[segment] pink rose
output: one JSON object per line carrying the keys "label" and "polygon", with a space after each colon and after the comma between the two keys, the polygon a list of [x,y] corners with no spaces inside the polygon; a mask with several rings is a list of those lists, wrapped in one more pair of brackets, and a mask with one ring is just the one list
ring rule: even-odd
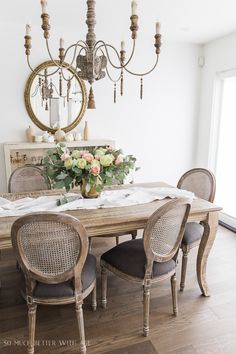
{"label": "pink rose", "polygon": [[92,154],[90,153],[85,153],[82,155],[85,160],[90,163],[91,162],[92,162],[94,158]]}
{"label": "pink rose", "polygon": [[89,151],[87,150],[80,150],[81,157],[82,156],[85,154],[89,153]]}
{"label": "pink rose", "polygon": [[65,153],[62,154],[61,157],[60,157],[62,161],[64,161],[69,158],[70,158],[70,155],[69,154],[65,152]]}
{"label": "pink rose", "polygon": [[100,172],[100,166],[98,165],[92,165],[91,168],[91,174],[95,176],[97,176]]}
{"label": "pink rose", "polygon": [[115,165],[119,165],[119,164],[123,163],[123,159],[122,155],[119,155],[116,160],[115,163]]}

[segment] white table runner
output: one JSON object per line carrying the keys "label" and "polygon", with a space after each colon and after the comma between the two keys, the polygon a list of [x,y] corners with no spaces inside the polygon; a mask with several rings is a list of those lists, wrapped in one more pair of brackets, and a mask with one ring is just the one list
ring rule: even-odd
{"label": "white table runner", "polygon": [[[175,188],[161,187],[152,188],[136,187],[132,187],[127,189],[104,191],[101,196],[95,199],[83,199],[79,194],[71,193],[67,193],[63,195],[43,196],[35,198],[25,198],[14,201],[10,201],[0,197],[0,217],[15,216],[20,216],[28,213],[44,211],[48,211],[59,212],[68,210],[83,209],[111,208],[116,207],[128,206],[148,203],[157,200],[161,200],[167,197],[174,198],[186,197],[192,199],[194,198],[194,194],[188,191]],[[72,199],[72,201],[57,207],[57,201],[63,198],[65,195],[69,200]]]}

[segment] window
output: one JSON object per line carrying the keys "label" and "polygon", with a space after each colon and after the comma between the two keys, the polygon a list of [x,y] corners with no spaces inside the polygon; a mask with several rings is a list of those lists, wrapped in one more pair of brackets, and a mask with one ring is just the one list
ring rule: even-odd
{"label": "window", "polygon": [[218,120],[214,130],[215,139],[214,154],[214,160],[216,179],[217,183],[215,203],[223,207],[223,213],[221,213],[220,220],[233,227],[236,228],[236,73],[231,73],[231,75],[222,75],[218,81],[218,93],[216,96],[217,101],[216,104],[216,116]]}

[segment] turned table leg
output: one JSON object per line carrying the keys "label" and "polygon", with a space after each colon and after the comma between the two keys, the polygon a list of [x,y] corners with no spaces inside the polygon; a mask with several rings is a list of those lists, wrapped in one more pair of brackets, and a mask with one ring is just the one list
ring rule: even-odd
{"label": "turned table leg", "polygon": [[197,277],[199,285],[201,291],[204,296],[210,296],[208,287],[206,279],[206,270],[207,262],[209,254],[214,242],[216,235],[218,224],[218,212],[216,211],[214,212],[209,212],[208,215],[207,220],[203,222],[204,227],[204,231],[198,251],[197,260]]}

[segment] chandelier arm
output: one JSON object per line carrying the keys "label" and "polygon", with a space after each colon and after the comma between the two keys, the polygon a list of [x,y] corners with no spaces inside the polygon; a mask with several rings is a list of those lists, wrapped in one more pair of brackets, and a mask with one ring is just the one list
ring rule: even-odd
{"label": "chandelier arm", "polygon": [[52,56],[50,51],[49,44],[49,42],[47,38],[46,41],[46,45],[48,54],[51,60],[54,64],[56,66],[60,69],[62,68],[62,65],[55,61]]}
{"label": "chandelier arm", "polygon": [[58,96],[62,97],[62,98],[66,98],[68,96],[65,95],[66,96],[61,95],[63,96],[60,96],[60,94],[57,89],[57,88],[53,83],[52,85],[54,88]]}
{"label": "chandelier arm", "polygon": [[39,85],[37,85],[37,88],[36,86],[35,90],[31,95],[31,97],[35,97],[37,94],[39,90]]}
{"label": "chandelier arm", "polygon": [[104,41],[100,40],[94,45],[96,46],[101,43],[101,45],[100,46],[96,48],[95,54],[96,56],[97,51],[103,47],[105,48],[106,53],[108,60],[111,65],[112,66],[117,69],[121,69],[126,67],[129,64],[133,57],[135,49],[135,46],[136,42],[134,38],[133,43],[133,48],[130,57],[127,62],[123,65],[119,66],[114,65],[111,60],[109,54],[108,49],[106,48],[110,48],[114,50],[120,62],[121,62],[121,60],[118,52],[116,48],[113,46],[109,44],[106,44]]}
{"label": "chandelier arm", "polygon": [[[72,77],[71,77],[68,79],[64,76],[63,69],[62,70],[61,68],[61,72],[63,79],[67,82],[73,81],[71,80],[76,76],[74,75],[77,73],[73,72]],[[66,68],[65,68],[64,69],[68,69]]]}
{"label": "chandelier arm", "polygon": [[[78,42],[72,45],[71,45],[66,49],[65,54],[65,59],[66,57],[66,56],[71,48],[75,47],[74,52],[73,58],[71,62],[70,66],[72,66],[74,61],[75,61],[76,56],[78,47],[81,47],[80,52],[83,50],[87,51],[88,45],[87,47],[87,43],[81,40],[78,41]],[[84,44],[86,46],[81,45],[80,43]]]}
{"label": "chandelier arm", "polygon": [[[27,56],[27,63],[29,67],[32,72],[33,73],[39,76],[39,77],[43,77],[44,79],[45,75],[43,74],[37,73],[32,67],[29,60],[29,56]],[[55,71],[49,74],[47,74],[47,76],[51,76],[57,73],[60,69],[61,68],[57,68]]]}
{"label": "chandelier arm", "polygon": [[[76,73],[75,69],[70,65],[71,66],[65,67],[64,68],[64,69],[68,69],[67,70],[71,68],[73,70],[73,74],[71,78],[67,79],[67,77],[66,79],[63,72],[63,68],[61,68],[61,73],[64,80],[68,82],[71,81],[73,81],[71,80],[75,77]],[[79,54],[79,56],[82,50],[86,50],[87,49],[83,47],[83,48],[80,49]],[[74,45],[77,45],[78,41],[77,43]],[[74,46],[73,44],[71,47]]]}
{"label": "chandelier arm", "polygon": [[[110,74],[107,65],[106,67],[106,72],[110,80],[115,83],[120,81],[121,77],[121,74],[120,74],[118,79],[114,80],[114,78],[113,80]],[[102,49],[100,47],[100,50],[104,56],[104,53]]]}
{"label": "chandelier arm", "polygon": [[153,67],[148,71],[144,73],[135,73],[125,67],[124,68],[128,73],[133,75],[138,76],[140,77],[145,76],[149,74],[153,71],[154,71],[158,63],[159,57],[158,55],[155,63]]}
{"label": "chandelier arm", "polygon": [[121,74],[120,74],[118,79],[114,80],[116,79],[112,79],[112,78],[107,67],[106,68],[106,72],[108,76],[108,77],[110,80],[111,81],[115,83],[119,82],[121,78]]}
{"label": "chandelier arm", "polygon": [[87,48],[79,44],[79,42],[83,42],[84,43],[83,41],[78,41],[76,44],[72,45],[66,50],[63,62],[60,64],[54,60],[50,51],[49,44],[49,42],[47,38],[46,40],[46,45],[49,56],[51,60],[54,64],[56,66],[60,69],[64,68],[63,67],[63,63],[65,60],[66,55],[71,47],[75,46],[75,49],[72,61],[71,62],[68,66],[65,67],[68,69],[73,69],[73,63],[75,59],[77,51],[77,49],[79,46],[82,47],[81,50],[87,50]]}
{"label": "chandelier arm", "polygon": [[117,80],[116,78],[116,80],[112,78],[109,71],[107,67],[106,66],[106,71],[107,75],[110,80],[111,81],[115,83],[119,82],[121,78],[121,73],[119,76]]}
{"label": "chandelier arm", "polygon": [[[58,68],[56,72],[60,70],[61,70],[61,73],[64,80],[68,82],[72,80],[75,76],[76,73],[72,65],[75,59],[76,54],[78,46],[81,46],[80,53],[82,50],[86,50],[86,48],[80,45],[79,42],[81,41],[79,41],[75,44],[69,47],[68,49],[71,47],[75,46],[75,50],[72,62],[67,66],[63,66],[63,63],[61,65],[56,62],[53,58],[50,51],[49,47],[49,43],[47,38],[46,40],[46,43],[49,56],[52,61]],[[63,69],[72,70],[73,72],[72,78],[68,79],[64,76]],[[67,49],[66,53],[69,51]],[[65,59],[65,56],[64,58],[63,62]],[[66,56],[66,54],[64,55]]]}

